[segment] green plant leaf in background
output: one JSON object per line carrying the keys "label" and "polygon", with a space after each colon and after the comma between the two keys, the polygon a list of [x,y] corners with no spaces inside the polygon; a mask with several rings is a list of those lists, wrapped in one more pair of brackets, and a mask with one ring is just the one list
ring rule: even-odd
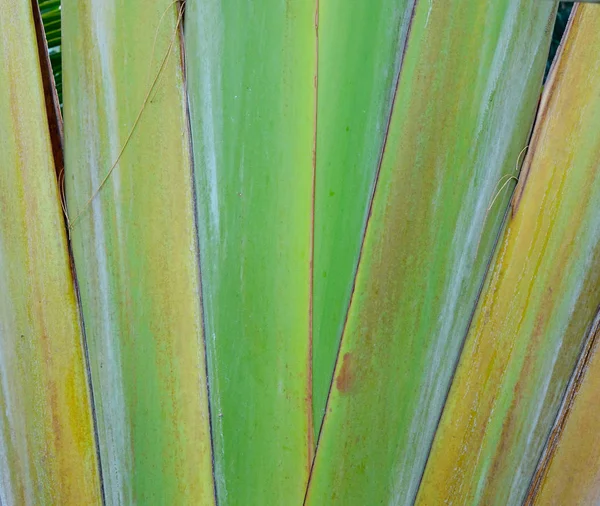
{"label": "green plant leaf in background", "polygon": [[63,3],[65,147],[66,183],[73,249],[88,340],[98,423],[101,460],[107,504],[213,504],[214,495],[199,277],[190,152],[179,35],[178,6],[169,0],[106,0],[87,2],[68,0]]}
{"label": "green plant leaf in background", "polygon": [[188,88],[193,139],[205,328],[208,351],[217,491],[220,505],[248,505],[301,504],[313,454],[310,352],[310,322],[314,125],[316,102],[316,4],[315,0],[285,2],[270,0],[254,3],[239,0],[188,0],[186,8],[186,41]]}
{"label": "green plant leaf in background", "polygon": [[[600,304],[600,116],[600,11],[595,5],[577,9],[560,58],[547,83],[516,198],[467,339],[427,466],[417,504],[522,504],[581,349],[583,340]],[[554,504],[576,504],[568,501]]]}
{"label": "green plant leaf in background", "polygon": [[31,3],[0,0],[0,504],[5,505],[54,504],[101,504],[101,494],[87,376],[85,368],[83,336],[69,257],[56,177]]}
{"label": "green plant leaf in background", "polygon": [[53,71],[56,88],[60,103],[62,104],[62,66],[61,43],[61,0],[38,0],[39,7],[42,18],[47,45]]}
{"label": "green plant leaf in background", "polygon": [[336,369],[308,492],[307,504],[412,504],[470,318],[508,200],[507,188],[492,202],[506,176],[512,174],[531,127],[542,79],[556,5],[548,2],[533,3],[528,1],[467,2],[455,0],[437,3],[418,1],[415,5],[380,172]]}

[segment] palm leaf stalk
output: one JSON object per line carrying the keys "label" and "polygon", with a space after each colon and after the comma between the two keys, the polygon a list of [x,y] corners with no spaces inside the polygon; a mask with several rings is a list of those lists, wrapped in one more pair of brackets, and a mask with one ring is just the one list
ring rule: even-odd
{"label": "palm leaf stalk", "polygon": [[[547,504],[553,501],[560,504],[594,503],[600,501],[600,490],[598,486],[600,443],[598,437],[600,426],[600,412],[596,401],[600,383],[600,367],[598,355],[598,345],[600,334],[600,318],[598,313],[591,325],[577,365],[573,373],[559,412],[539,463],[528,496],[528,504]],[[572,149],[573,156],[582,149],[587,151],[587,156],[580,158],[582,164],[587,163],[598,166],[600,143],[598,132],[598,97],[600,93],[600,56],[595,49],[600,43],[600,12],[590,6],[579,7],[573,22],[573,35],[565,46],[562,64],[563,79],[556,86],[570,86],[578,82],[587,83],[580,88],[582,96],[575,93],[567,95],[562,99],[569,102],[565,106],[579,111],[579,117],[573,120],[581,123],[579,139]],[[563,126],[563,134],[570,135],[568,124]]]}
{"label": "palm leaf stalk", "polygon": [[[410,25],[385,144],[356,277],[308,493],[308,505],[360,503],[409,504],[413,502],[462,343],[510,194],[502,185],[514,171],[532,123],[547,50],[554,5],[511,2],[478,5],[465,14],[462,2],[414,3]],[[474,65],[459,64],[475,52],[478,56]],[[423,96],[416,91],[426,82],[428,92]]]}
{"label": "palm leaf stalk", "polygon": [[69,231],[81,294],[81,305],[86,326],[95,399],[104,490],[107,504],[211,504],[214,499],[197,247],[182,62],[179,47],[180,10],[169,0],[84,2],[69,0],[63,2],[65,158],[65,179],[69,216]]}
{"label": "palm leaf stalk", "polygon": [[97,464],[91,401],[83,344],[83,332],[61,207],[37,45],[32,6],[29,2],[1,1],[0,6],[0,223],[0,452],[0,503],[4,505],[21,504],[96,504],[100,502],[100,482]]}
{"label": "palm leaf stalk", "polygon": [[313,162],[315,112],[316,44],[316,1],[288,2],[265,0],[255,5],[242,1],[223,2],[213,1],[187,1],[185,35],[189,100],[192,128],[205,327],[210,373],[215,469],[219,504],[296,504],[302,501],[313,452],[311,396],[310,334]]}
{"label": "palm leaf stalk", "polygon": [[559,62],[551,73],[542,100],[526,161],[503,234],[470,330],[435,439],[417,502],[424,505],[444,502],[518,504],[524,499],[584,341],[586,330],[591,326],[600,303],[600,179],[599,92],[597,40],[600,29],[600,11],[593,5],[576,10]]}
{"label": "palm leaf stalk", "polygon": [[[0,175],[0,504],[181,504],[220,505],[507,504],[592,503],[597,493],[596,409],[589,408],[597,377],[598,201],[598,7],[577,8],[542,97],[531,136],[557,6],[556,2],[447,0],[309,1],[131,0],[18,2],[0,1]],[[59,92],[64,83],[64,142],[48,60]],[[564,480],[575,469],[578,480]]]}

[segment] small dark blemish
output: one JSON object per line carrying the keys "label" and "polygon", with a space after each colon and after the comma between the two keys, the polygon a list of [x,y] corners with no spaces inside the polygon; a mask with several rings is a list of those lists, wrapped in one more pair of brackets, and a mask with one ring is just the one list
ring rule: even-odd
{"label": "small dark blemish", "polygon": [[351,389],[353,385],[354,381],[353,358],[351,353],[345,353],[343,359],[342,366],[338,375],[336,379],[336,386],[338,390],[342,393],[348,393]]}

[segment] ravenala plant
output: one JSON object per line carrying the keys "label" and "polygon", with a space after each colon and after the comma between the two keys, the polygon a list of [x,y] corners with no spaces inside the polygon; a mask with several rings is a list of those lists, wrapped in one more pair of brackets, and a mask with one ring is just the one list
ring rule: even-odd
{"label": "ravenala plant", "polygon": [[[600,279],[600,6],[574,7],[566,35],[541,93],[557,3],[526,0],[288,0],[178,0],[0,1],[0,505],[124,505],[281,506],[595,504],[600,496],[600,410],[593,398],[600,372],[596,351]],[[62,114],[50,64],[53,63],[63,102]]]}

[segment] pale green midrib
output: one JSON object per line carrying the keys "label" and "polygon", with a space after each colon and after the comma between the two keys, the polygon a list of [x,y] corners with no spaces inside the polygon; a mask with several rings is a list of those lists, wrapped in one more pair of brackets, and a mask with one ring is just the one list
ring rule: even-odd
{"label": "pale green midrib", "polygon": [[[482,271],[480,284],[473,302],[471,312],[464,330],[451,373],[444,397],[437,418],[433,435],[429,442],[426,456],[411,504],[415,504],[433,447],[435,435],[440,425],[455,375],[475,316],[477,312],[481,296],[488,282],[488,276],[493,269],[495,259],[498,253],[498,248],[511,218],[514,214],[512,202],[517,195],[517,187],[522,193],[526,180],[519,186],[519,177],[525,166],[527,159],[526,155],[521,158],[522,151],[517,160],[518,168],[516,180],[507,179],[507,185],[510,190],[510,195],[505,212],[497,231],[496,236],[491,244],[490,249],[485,267]],[[535,111],[532,115],[532,119],[528,135],[524,144],[527,149],[532,140],[539,113],[544,112],[538,99]],[[494,196],[488,209],[488,212],[495,201],[505,190],[505,186],[500,186]],[[538,95],[541,95],[542,87],[540,82],[540,91]]]}

